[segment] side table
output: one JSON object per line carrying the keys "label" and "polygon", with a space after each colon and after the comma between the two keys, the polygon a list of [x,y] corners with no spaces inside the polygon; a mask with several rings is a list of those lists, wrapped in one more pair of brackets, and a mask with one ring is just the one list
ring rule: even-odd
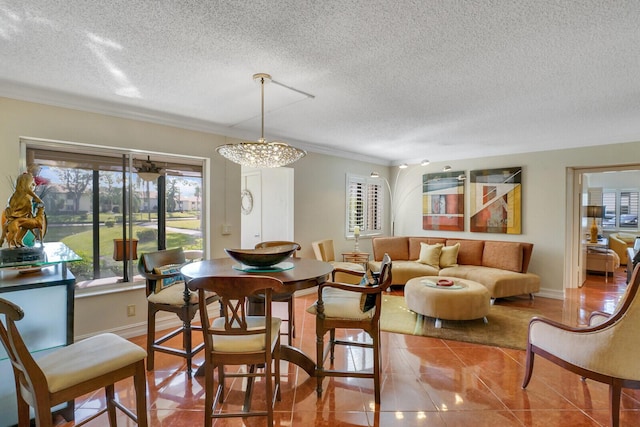
{"label": "side table", "polygon": [[598,253],[604,255],[605,271],[605,283],[608,283],[608,266],[609,268],[608,253],[609,249],[608,238],[600,238],[596,242],[592,243],[588,241],[586,243],[588,253]]}
{"label": "side table", "polygon": [[369,253],[361,252],[346,252],[342,253],[343,262],[350,262],[360,264],[367,268],[370,255]]}

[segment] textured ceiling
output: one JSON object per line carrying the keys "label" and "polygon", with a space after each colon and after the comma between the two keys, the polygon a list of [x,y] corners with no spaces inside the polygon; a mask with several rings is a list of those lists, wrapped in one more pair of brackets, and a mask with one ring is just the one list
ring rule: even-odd
{"label": "textured ceiling", "polygon": [[154,121],[254,140],[260,136],[260,89],[251,76],[258,72],[270,73],[275,81],[313,95],[313,99],[274,83],[265,87],[265,135],[268,140],[279,139],[312,151],[369,156],[383,163],[418,162],[422,159],[436,161],[614,143],[640,140],[640,1],[553,0],[498,1],[359,0],[195,1],[125,0],[101,1],[71,0],[0,0],[0,95]]}

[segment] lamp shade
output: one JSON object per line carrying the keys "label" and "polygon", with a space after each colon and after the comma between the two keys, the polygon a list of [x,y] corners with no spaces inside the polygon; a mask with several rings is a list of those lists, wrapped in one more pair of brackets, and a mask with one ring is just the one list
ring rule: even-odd
{"label": "lamp shade", "polygon": [[604,211],[603,206],[602,206],[591,205],[587,206],[587,212],[586,216],[590,218],[601,218],[603,217],[603,213]]}

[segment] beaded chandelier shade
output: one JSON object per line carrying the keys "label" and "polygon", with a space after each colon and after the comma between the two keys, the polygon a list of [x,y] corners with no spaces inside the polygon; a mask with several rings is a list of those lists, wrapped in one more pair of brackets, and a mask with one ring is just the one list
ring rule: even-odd
{"label": "beaded chandelier shade", "polygon": [[305,151],[289,145],[283,142],[267,142],[264,137],[264,88],[265,80],[270,81],[272,77],[268,74],[262,73],[258,73],[253,76],[254,80],[259,81],[261,86],[261,117],[262,121],[261,130],[261,136],[257,142],[250,141],[232,144],[227,144],[217,147],[216,151],[221,155],[229,160],[244,166],[259,168],[270,167],[268,168],[285,166],[298,160],[306,155]]}

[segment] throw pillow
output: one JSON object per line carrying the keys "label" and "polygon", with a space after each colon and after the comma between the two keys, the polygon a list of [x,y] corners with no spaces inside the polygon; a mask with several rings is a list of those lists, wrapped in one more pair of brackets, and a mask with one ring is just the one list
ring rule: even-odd
{"label": "throw pillow", "polygon": [[419,257],[418,262],[424,264],[431,266],[438,269],[440,264],[440,256],[443,245],[442,243],[439,243],[431,245],[425,243],[421,243],[421,248]]}
{"label": "throw pillow", "polygon": [[458,267],[457,261],[458,253],[460,246],[459,242],[452,246],[444,246],[442,247],[440,256],[439,263],[440,268],[451,267]]}
{"label": "throw pillow", "polygon": [[[375,307],[375,302],[376,294],[362,294],[361,296],[360,307],[362,312],[368,312],[371,308]],[[369,275],[365,274],[362,278],[360,282],[360,286],[371,286],[375,284],[375,279],[370,279]]]}
{"label": "throw pillow", "polygon": [[154,273],[162,275],[171,275],[171,276],[156,281],[154,293],[158,293],[164,289],[177,283],[184,283],[184,279],[180,272],[181,264],[171,264],[163,266],[154,268]]}

